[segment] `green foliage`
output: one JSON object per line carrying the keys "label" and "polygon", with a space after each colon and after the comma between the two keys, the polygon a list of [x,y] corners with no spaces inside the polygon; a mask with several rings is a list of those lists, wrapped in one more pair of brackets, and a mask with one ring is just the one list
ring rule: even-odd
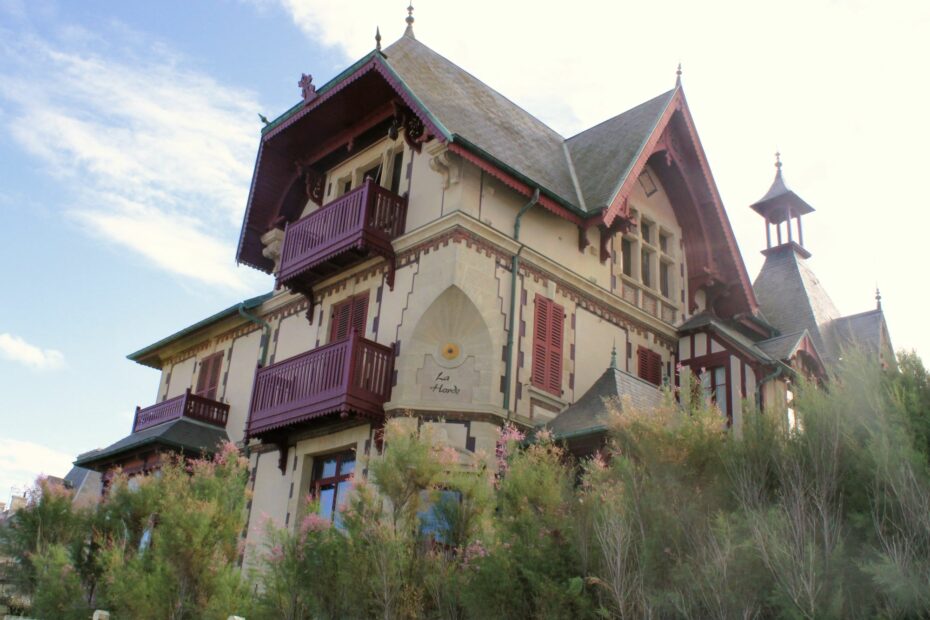
{"label": "green foliage", "polygon": [[63,620],[82,620],[88,617],[92,612],[85,599],[83,586],[80,576],[71,563],[68,550],[60,544],[53,544],[32,557],[32,564],[35,570],[36,580],[36,588],[32,603],[31,614],[39,618],[53,618]]}
{"label": "green foliage", "polygon": [[111,491],[110,505],[114,515],[133,516],[149,511],[147,519],[127,522],[104,542],[102,553],[105,575],[100,596],[104,606],[133,618],[225,618],[235,612],[245,616],[248,590],[236,566],[239,535],[243,526],[247,464],[237,453],[234,446],[229,445],[212,460],[172,461],[162,467],[158,476],[148,476],[132,487],[124,480],[117,481]]}

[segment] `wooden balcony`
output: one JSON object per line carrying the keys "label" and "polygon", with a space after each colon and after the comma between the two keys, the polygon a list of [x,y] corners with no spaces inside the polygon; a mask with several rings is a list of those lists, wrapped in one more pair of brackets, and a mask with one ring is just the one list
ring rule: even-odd
{"label": "wooden balcony", "polygon": [[188,388],[185,393],[177,397],[163,401],[154,405],[144,408],[137,407],[133,427],[134,433],[166,422],[184,417],[203,422],[222,428],[226,426],[229,409],[229,405],[196,395]]}
{"label": "wooden balcony", "polygon": [[324,206],[317,211],[286,227],[277,280],[277,284],[311,297],[313,285],[324,278],[374,255],[381,255],[390,261],[389,284],[393,283],[394,254],[391,242],[404,232],[407,206],[407,199],[379,186],[367,178],[363,185]]}
{"label": "wooden balcony", "polygon": [[389,399],[392,385],[394,354],[392,348],[365,339],[353,332],[347,339],[326,345],[257,370],[254,382],[247,431],[249,437],[269,436],[280,430],[332,413],[346,415],[353,414],[378,420],[384,417],[383,405]]}

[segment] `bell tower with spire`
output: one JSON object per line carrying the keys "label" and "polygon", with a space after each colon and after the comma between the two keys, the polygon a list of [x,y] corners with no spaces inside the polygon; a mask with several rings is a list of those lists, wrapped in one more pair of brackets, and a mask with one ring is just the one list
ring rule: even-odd
{"label": "bell tower with spire", "polygon": [[[766,237],[767,247],[762,254],[768,255],[774,251],[789,247],[806,259],[812,255],[804,248],[803,231],[801,220],[803,215],[813,212],[814,208],[787,187],[783,179],[780,153],[776,153],[776,175],[768,192],[750,207],[765,219],[766,227]],[[775,230],[774,240],[772,226]]]}

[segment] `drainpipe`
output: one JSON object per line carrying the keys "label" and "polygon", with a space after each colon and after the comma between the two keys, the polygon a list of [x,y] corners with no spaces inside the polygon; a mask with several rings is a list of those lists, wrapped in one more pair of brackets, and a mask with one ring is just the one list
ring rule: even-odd
{"label": "drainpipe", "polygon": [[239,303],[238,310],[239,315],[248,321],[260,326],[263,329],[261,346],[260,367],[264,367],[266,361],[268,348],[270,337],[270,324],[256,316],[251,314],[245,310],[244,303]]}
{"label": "drainpipe", "polygon": [[[520,255],[525,246],[520,243],[519,247],[512,259],[511,292],[510,310],[505,371],[505,388],[503,402],[503,407],[507,412],[508,420],[510,417],[510,399],[513,368],[514,334],[516,322],[516,295],[517,283],[520,261]],[[538,203],[541,192],[536,187],[530,199],[518,212],[515,219],[513,238],[519,243],[519,237],[522,218],[529,209]]]}

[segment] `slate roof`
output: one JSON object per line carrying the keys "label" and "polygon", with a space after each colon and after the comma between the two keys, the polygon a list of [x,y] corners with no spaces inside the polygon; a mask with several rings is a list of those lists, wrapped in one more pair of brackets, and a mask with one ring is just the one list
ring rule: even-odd
{"label": "slate roof", "polygon": [[121,456],[147,446],[158,446],[181,451],[188,455],[198,456],[203,453],[212,454],[220,443],[230,439],[224,429],[186,418],[180,418],[129,435],[105,448],[91,451],[78,456],[74,462],[75,466],[94,469]]}
{"label": "slate roof", "polygon": [[672,89],[619,115],[607,120],[568,139],[567,143],[577,174],[586,206],[590,210],[607,207],[628,175],[654,129],[675,94],[676,89]]}
{"label": "slate roof", "polygon": [[608,368],[585,394],[546,425],[556,438],[566,438],[605,430],[607,408],[605,400],[615,399],[621,407],[627,403],[637,409],[653,409],[662,404],[662,393],[656,386],[617,368]]}
{"label": "slate roof", "polygon": [[563,137],[544,123],[464,70],[412,37],[404,36],[384,50],[389,65],[423,104],[451,133],[464,139],[530,178],[576,207],[580,208],[563,145]]}
{"label": "slate roof", "polygon": [[787,360],[791,358],[797,350],[805,337],[809,335],[808,330],[779,336],[758,342],[755,346],[774,359],[781,360]]}
{"label": "slate roof", "polygon": [[81,487],[88,475],[92,470],[74,465],[64,478],[67,488],[78,489]]}
{"label": "slate roof", "polygon": [[832,342],[834,355],[839,357],[844,347],[858,346],[867,352],[877,354],[881,353],[882,337],[882,332],[884,324],[884,318],[882,310],[877,309],[866,312],[842,317],[835,320],[830,327],[830,338]]}
{"label": "slate roof", "polygon": [[786,244],[769,251],[762,268],[753,285],[759,305],[767,320],[783,334],[792,334],[807,330],[810,334],[816,348],[822,355],[830,356],[834,351],[827,341],[826,334],[830,323],[841,316],[804,258],[797,253],[792,245]]}

